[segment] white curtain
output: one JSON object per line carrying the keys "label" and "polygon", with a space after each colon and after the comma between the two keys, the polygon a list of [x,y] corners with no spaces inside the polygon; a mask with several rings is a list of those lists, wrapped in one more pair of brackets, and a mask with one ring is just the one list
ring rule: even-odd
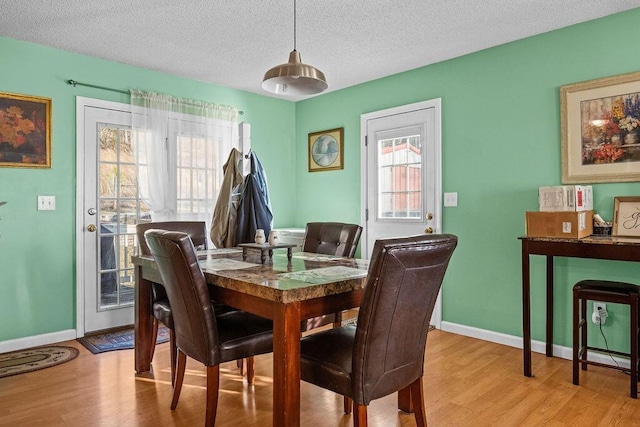
{"label": "white curtain", "polygon": [[133,138],[138,169],[138,183],[142,200],[150,210],[152,221],[183,220],[202,220],[207,222],[207,230],[223,176],[222,167],[231,149],[238,146],[237,108],[173,97],[168,95],[132,90],[131,95]]}

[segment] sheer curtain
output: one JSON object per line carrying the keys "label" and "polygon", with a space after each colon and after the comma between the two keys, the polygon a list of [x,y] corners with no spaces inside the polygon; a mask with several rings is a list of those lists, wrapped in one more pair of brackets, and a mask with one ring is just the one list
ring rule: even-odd
{"label": "sheer curtain", "polygon": [[174,97],[168,95],[132,90],[131,95],[133,139],[138,169],[138,182],[141,198],[151,212],[151,221],[184,220],[205,220],[209,230],[211,217],[223,177],[222,167],[233,147],[238,148],[237,108]]}

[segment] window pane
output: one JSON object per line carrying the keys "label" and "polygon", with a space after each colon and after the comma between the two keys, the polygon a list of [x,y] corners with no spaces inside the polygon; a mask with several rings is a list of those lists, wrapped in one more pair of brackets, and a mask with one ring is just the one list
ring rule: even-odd
{"label": "window pane", "polygon": [[403,218],[410,219],[422,217],[422,201],[421,197],[422,183],[422,155],[420,135],[412,135],[407,137],[383,139],[378,141],[378,218]]}

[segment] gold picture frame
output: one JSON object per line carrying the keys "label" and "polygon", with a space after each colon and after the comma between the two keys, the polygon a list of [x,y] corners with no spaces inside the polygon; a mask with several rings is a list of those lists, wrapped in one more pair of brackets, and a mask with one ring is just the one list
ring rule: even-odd
{"label": "gold picture frame", "polygon": [[626,74],[562,86],[560,90],[561,102],[562,174],[562,184],[572,184],[640,181],[640,72]]}
{"label": "gold picture frame", "polygon": [[344,128],[338,128],[329,130],[311,133],[308,136],[308,156],[309,172],[315,172],[344,169],[343,152],[344,154]]}
{"label": "gold picture frame", "polygon": [[640,237],[640,197],[614,197],[614,214],[612,235],[615,236]]}
{"label": "gold picture frame", "polygon": [[0,92],[0,167],[35,168],[51,168],[51,99],[40,97]]}

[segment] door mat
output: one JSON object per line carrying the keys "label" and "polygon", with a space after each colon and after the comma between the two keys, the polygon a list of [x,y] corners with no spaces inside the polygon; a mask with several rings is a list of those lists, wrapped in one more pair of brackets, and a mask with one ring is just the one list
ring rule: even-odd
{"label": "door mat", "polygon": [[[134,343],[135,335],[133,326],[114,331],[113,330],[101,333],[86,336],[76,339],[85,347],[94,354],[117,350],[134,349]],[[157,344],[165,343],[169,341],[170,332],[167,326],[161,325],[158,331]]]}
{"label": "door mat", "polygon": [[79,350],[73,347],[61,346],[44,346],[40,347],[0,354],[0,378],[31,372],[65,363],[76,358],[79,354]]}

